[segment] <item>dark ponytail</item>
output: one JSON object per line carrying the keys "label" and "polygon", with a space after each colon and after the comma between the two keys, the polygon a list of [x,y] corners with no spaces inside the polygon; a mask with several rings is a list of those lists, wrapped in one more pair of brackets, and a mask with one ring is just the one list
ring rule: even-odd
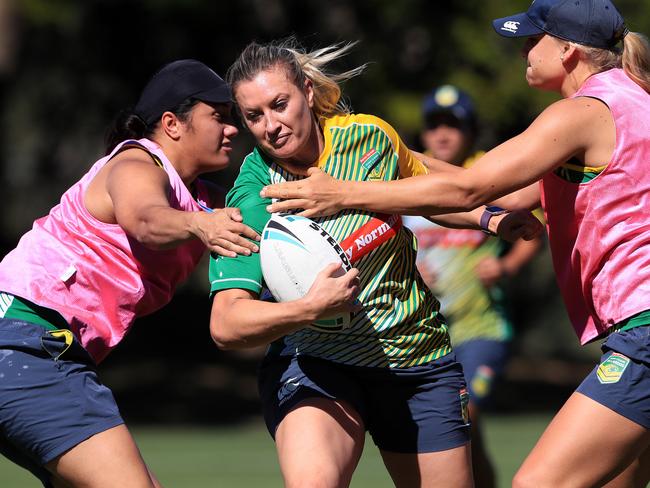
{"label": "dark ponytail", "polygon": [[155,127],[147,127],[145,121],[131,110],[124,110],[118,114],[105,134],[105,146],[106,150],[105,154],[108,155],[121,142],[125,140],[147,138],[152,134]]}
{"label": "dark ponytail", "polygon": [[[106,133],[105,138],[106,156],[121,142],[125,140],[146,138],[150,139],[160,122],[160,119],[148,126],[145,121],[131,110],[122,110],[116,117]],[[186,123],[190,120],[190,113],[199,100],[194,98],[188,98],[182,102],[176,107],[169,111],[173,113],[181,122]]]}

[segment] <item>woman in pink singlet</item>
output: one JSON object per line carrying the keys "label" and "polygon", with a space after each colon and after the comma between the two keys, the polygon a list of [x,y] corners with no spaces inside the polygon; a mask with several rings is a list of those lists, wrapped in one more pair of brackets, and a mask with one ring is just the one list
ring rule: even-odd
{"label": "woman in pink singlet", "polygon": [[63,486],[103,488],[160,486],[150,473],[120,415],[111,391],[98,379],[95,367],[125,336],[136,318],[153,312],[169,302],[177,285],[195,268],[206,249],[227,256],[257,252],[257,234],[242,223],[238,209],[211,209],[221,205],[219,195],[198,178],[201,174],[225,168],[229,163],[232,139],[238,134],[231,118],[230,86],[208,67],[196,60],[180,60],[164,66],[144,89],[134,111],[118,120],[108,139],[107,155],[96,162],[79,181],[69,188],[45,217],[38,219],[0,264],[0,453],[34,473],[46,487]]}
{"label": "woman in pink singlet", "polygon": [[[380,212],[430,215],[473,208],[491,201],[508,208],[543,206],[557,278],[571,321],[582,344],[603,339],[601,363],[591,372],[558,413],[520,469],[513,482],[516,487],[646,486],[650,478],[650,175],[650,49],[645,36],[627,31],[622,17],[610,0],[535,0],[526,12],[493,21],[495,30],[505,37],[528,37],[523,53],[527,61],[526,78],[531,87],[557,92],[564,98],[545,109],[525,131],[490,151],[469,170],[457,169],[441,162],[429,162],[430,175],[389,182],[344,182],[333,179],[315,168],[308,179],[266,187],[263,196],[286,199],[270,206],[272,212],[302,207],[304,215],[328,215],[346,207]],[[501,207],[486,206],[481,225],[490,230]]]}

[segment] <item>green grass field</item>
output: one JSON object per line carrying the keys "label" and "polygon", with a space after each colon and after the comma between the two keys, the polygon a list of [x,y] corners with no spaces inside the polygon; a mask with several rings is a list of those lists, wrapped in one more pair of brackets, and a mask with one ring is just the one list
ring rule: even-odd
{"label": "green grass field", "polygon": [[[194,488],[218,487],[233,488],[262,487],[266,488],[283,487],[273,444],[260,422],[234,428],[166,427],[137,427],[132,429],[147,462],[165,487]],[[519,416],[485,416],[485,435],[496,465],[501,487],[508,487],[515,471],[550,420],[550,415],[523,415]],[[372,441],[368,439],[363,457],[350,486],[356,488],[380,488],[393,486]],[[40,483],[28,473],[0,457],[0,486],[7,488],[40,487]]]}

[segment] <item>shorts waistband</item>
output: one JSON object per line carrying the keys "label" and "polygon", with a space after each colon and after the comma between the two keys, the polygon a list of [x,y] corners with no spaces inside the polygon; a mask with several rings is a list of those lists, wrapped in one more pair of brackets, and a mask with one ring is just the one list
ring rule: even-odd
{"label": "shorts waistband", "polygon": [[19,319],[9,318],[0,318],[0,332],[18,332],[25,335],[36,337],[42,336],[56,329],[49,329],[41,324],[31,322]]}

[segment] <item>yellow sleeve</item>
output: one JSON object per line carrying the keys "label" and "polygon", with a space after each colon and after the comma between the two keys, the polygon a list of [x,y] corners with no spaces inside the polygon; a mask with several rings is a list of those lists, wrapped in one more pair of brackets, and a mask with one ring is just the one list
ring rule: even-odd
{"label": "yellow sleeve", "polygon": [[400,178],[405,178],[413,176],[423,175],[428,173],[426,166],[412,154],[408,147],[404,143],[398,134],[392,126],[383,120],[377,117],[372,117],[372,121],[384,131],[391,140],[395,153],[398,158],[399,172]]}

